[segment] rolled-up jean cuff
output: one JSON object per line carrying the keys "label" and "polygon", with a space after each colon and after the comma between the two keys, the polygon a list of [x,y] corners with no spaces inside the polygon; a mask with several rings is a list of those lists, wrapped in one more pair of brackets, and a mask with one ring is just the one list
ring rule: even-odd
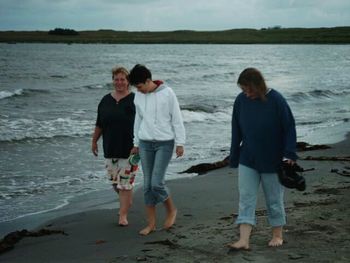
{"label": "rolled-up jean cuff", "polygon": [[284,226],[286,224],[286,220],[285,217],[282,219],[277,219],[275,220],[269,219],[269,224],[273,227]]}
{"label": "rolled-up jean cuff", "polygon": [[256,220],[253,219],[253,220],[250,218],[238,217],[235,223],[236,224],[238,225],[243,224],[248,224],[254,226],[256,225]]}

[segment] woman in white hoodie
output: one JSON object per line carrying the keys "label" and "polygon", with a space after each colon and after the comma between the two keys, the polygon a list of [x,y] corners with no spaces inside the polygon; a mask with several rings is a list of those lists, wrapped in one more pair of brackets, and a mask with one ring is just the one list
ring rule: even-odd
{"label": "woman in white hoodie", "polygon": [[136,107],[136,113],[134,127],[134,147],[130,153],[140,153],[141,162],[144,178],[144,196],[148,225],[138,233],[142,235],[147,235],[156,229],[156,206],[159,202],[164,204],[167,212],[164,228],[168,229],[175,223],[177,210],[170,195],[169,191],[165,184],[165,178],[166,170],[173,154],[174,146],[176,146],[176,154],[178,158],[184,154],[185,131],[178,101],[175,94],[171,88],[165,85],[162,81],[152,80],[151,72],[144,66],[137,64],[131,71],[129,77],[130,84],[137,88],[134,103]]}

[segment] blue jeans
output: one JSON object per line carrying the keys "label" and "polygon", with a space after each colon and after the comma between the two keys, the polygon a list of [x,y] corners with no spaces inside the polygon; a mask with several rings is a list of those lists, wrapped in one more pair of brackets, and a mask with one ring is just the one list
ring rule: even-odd
{"label": "blue jeans", "polygon": [[144,176],[144,201],[147,206],[154,206],[159,203],[164,202],[169,196],[169,191],[165,184],[165,178],[166,170],[171,159],[173,153],[174,147],[174,140],[166,141],[148,141],[140,140],[139,147],[139,152],[141,160],[142,169]]}
{"label": "blue jeans", "polygon": [[240,163],[238,168],[239,202],[239,210],[238,217],[235,224],[246,224],[255,225],[256,221],[255,214],[257,197],[260,181],[264,192],[267,210],[269,224],[273,227],[282,226],[286,224],[286,218],[284,206],[284,188],[279,182],[277,173],[261,173]]}

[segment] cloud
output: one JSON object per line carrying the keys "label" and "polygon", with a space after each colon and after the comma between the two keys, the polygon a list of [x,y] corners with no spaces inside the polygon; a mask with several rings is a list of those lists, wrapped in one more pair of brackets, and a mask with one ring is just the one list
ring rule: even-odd
{"label": "cloud", "polygon": [[183,0],[103,0],[57,0],[53,1],[45,0],[0,0],[0,30],[46,30],[58,27],[73,28],[77,30],[100,29],[109,29],[134,31],[147,30],[152,31],[185,29],[202,30],[217,30],[235,28],[259,28],[277,25],[284,27],[296,27],[343,26],[350,25],[350,0],[307,0],[218,0],[214,1],[200,0],[195,1]]}

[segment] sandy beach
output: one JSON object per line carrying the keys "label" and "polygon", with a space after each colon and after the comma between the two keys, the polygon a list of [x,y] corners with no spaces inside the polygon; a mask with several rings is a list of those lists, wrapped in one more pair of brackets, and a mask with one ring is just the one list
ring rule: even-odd
{"label": "sandy beach", "polygon": [[285,245],[278,248],[269,248],[267,244],[270,238],[271,230],[267,223],[264,200],[260,193],[257,212],[258,222],[251,239],[252,251],[229,253],[226,244],[238,239],[238,230],[234,222],[236,216],[238,203],[237,182],[237,170],[226,167],[196,177],[169,181],[168,183],[178,209],[176,225],[168,232],[161,229],[164,218],[163,209],[159,209],[157,231],[145,237],[138,235],[138,231],[146,224],[143,203],[143,196],[140,188],[135,194],[133,206],[129,214],[129,227],[118,227],[117,222],[117,209],[100,209],[83,211],[46,222],[36,229],[58,230],[63,232],[57,234],[23,238],[12,250],[0,254],[0,262],[150,262],[329,262],[350,262],[350,205],[350,161],[322,160],[302,160],[308,157],[350,157],[350,141],[349,134],[345,141],[332,145],[330,149],[300,152],[301,160],[297,161],[303,168],[314,168],[316,170],[304,173],[307,183],[307,189],[303,192],[286,189],[287,224],[284,230]]}

